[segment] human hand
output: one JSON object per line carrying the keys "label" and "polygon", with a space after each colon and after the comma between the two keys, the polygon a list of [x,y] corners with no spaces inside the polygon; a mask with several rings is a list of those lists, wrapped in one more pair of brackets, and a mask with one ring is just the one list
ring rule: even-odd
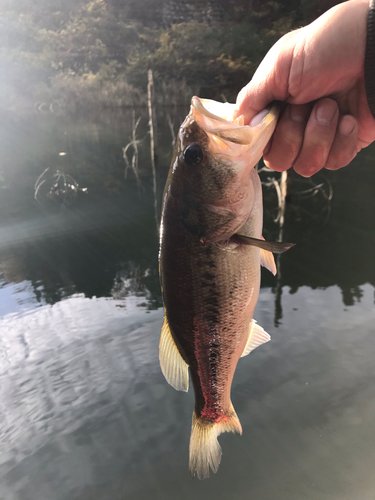
{"label": "human hand", "polygon": [[284,101],[284,107],[273,136],[264,153],[264,162],[271,168],[281,172],[293,166],[298,173],[307,177],[312,175],[324,167],[333,170],[346,166],[360,150],[375,140],[375,122],[367,103],[364,79],[364,67],[369,1],[365,0],[351,0],[332,8],[308,26],[285,35],[270,50],[258,68],[249,84],[242,89],[238,96],[235,116],[244,115],[245,124],[250,123],[254,116],[274,100]]}

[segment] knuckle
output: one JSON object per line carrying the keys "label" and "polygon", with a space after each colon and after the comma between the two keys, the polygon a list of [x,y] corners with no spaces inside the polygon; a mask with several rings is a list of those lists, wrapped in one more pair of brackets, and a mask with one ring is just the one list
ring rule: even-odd
{"label": "knuckle", "polygon": [[264,157],[263,160],[267,167],[275,171],[280,172],[290,169],[292,165],[288,163],[282,162]]}
{"label": "knuckle", "polygon": [[303,176],[307,177],[311,176],[320,170],[325,166],[327,158],[327,153],[326,148],[318,147],[314,150],[313,148],[309,148],[309,151],[304,151],[303,154],[298,157],[294,164],[294,168],[296,172]]}
{"label": "knuckle", "polygon": [[348,155],[342,156],[339,158],[329,158],[329,159],[326,164],[325,168],[329,170],[337,170],[342,168],[350,164],[351,162],[355,157],[357,153],[353,153]]}
{"label": "knuckle", "polygon": [[298,156],[299,148],[294,144],[280,144],[273,142],[271,147],[269,151],[264,155],[264,159],[267,164],[272,169],[280,172],[288,169],[292,167],[294,159]]}
{"label": "knuckle", "polygon": [[336,170],[344,167],[348,165],[355,157],[357,153],[356,141],[351,141],[345,144],[344,145],[341,140],[331,151],[327,160],[326,168],[330,170]]}
{"label": "knuckle", "polygon": [[316,173],[321,169],[314,166],[304,164],[306,165],[294,165],[293,167],[296,172],[300,175],[304,177],[310,177]]}

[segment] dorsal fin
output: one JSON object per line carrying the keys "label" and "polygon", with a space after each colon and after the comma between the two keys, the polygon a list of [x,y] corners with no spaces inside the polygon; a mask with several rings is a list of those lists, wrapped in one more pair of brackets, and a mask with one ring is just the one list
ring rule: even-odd
{"label": "dorsal fin", "polygon": [[258,346],[271,340],[270,335],[253,319],[250,325],[250,329],[249,336],[247,343],[241,357],[243,357],[247,355]]}
{"label": "dorsal fin", "polygon": [[177,390],[188,392],[189,383],[188,365],[184,360],[179,352],[172,335],[166,316],[165,315],[162,327],[159,345],[159,358],[162,372],[168,383]]}

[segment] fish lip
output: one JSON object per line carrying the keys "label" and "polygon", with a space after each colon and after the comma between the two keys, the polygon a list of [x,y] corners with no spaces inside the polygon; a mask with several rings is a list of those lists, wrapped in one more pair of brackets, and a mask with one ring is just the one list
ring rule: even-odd
{"label": "fish lip", "polygon": [[208,102],[212,100],[206,99],[202,99],[196,96],[193,96],[191,100],[191,110],[195,119],[197,113],[200,113],[207,117],[219,122],[226,123],[231,125],[235,125],[232,121],[224,119],[224,118],[211,112],[204,106],[204,102]]}
{"label": "fish lip", "polygon": [[[275,103],[266,108],[257,115],[260,120],[259,122],[255,119],[254,125],[245,125],[233,120],[233,114],[235,111],[235,104],[225,103],[218,103],[218,102],[193,96],[191,100],[191,106],[189,115],[197,124],[207,134],[210,139],[210,147],[214,148],[211,152],[233,157],[240,156],[244,153],[244,148],[251,149],[254,144],[259,142],[264,143],[266,135],[269,138],[272,134],[276,125],[279,113],[279,106]],[[261,153],[260,149],[257,145],[255,150],[250,150],[254,153]]]}
{"label": "fish lip", "polygon": [[[278,117],[280,110],[280,102],[274,101],[264,108],[259,114],[266,110],[269,110],[263,117],[260,122],[253,126],[250,124],[244,125],[240,125],[232,119],[229,120],[222,117],[213,113],[206,108],[204,104],[212,101],[208,99],[202,99],[197,96],[193,96],[191,100],[191,110],[194,117],[196,120],[196,115],[200,113],[209,118],[214,120],[218,122],[225,123],[231,126],[231,128],[239,128],[248,127],[253,130],[264,127],[267,123],[273,119]],[[233,114],[235,111],[235,106],[233,103]],[[224,106],[230,103],[220,103]]]}

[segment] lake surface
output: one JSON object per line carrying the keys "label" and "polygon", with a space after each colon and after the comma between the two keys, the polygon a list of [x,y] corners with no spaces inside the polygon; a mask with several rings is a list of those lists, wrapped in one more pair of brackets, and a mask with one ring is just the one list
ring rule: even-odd
{"label": "lake surface", "polygon": [[[75,119],[39,114],[26,121],[3,120],[0,129],[0,500],[23,500],[218,499],[297,500],[374,500],[375,496],[375,309],[374,305],[375,269],[375,147],[363,151],[348,168],[335,172],[324,172],[307,181],[293,173],[291,200],[286,209],[283,239],[298,244],[278,260],[279,275],[275,278],[265,269],[255,317],[273,339],[239,362],[232,390],[232,400],[243,427],[243,437],[226,434],[220,437],[223,455],[219,472],[206,481],[191,480],[188,471],[188,450],[194,395],[176,392],[163,380],[158,361],[158,343],[163,314],[157,262],[158,247],[157,218],[171,154],[172,128],[175,133],[188,108],[158,111],[156,191],[153,187],[146,110],[139,109]],[[271,241],[278,238],[276,191],[269,181],[279,175],[263,171],[265,216],[264,236]],[[126,179],[123,149],[131,140],[132,124],[139,116],[139,187],[131,167],[133,148],[127,150],[130,166]]]}

